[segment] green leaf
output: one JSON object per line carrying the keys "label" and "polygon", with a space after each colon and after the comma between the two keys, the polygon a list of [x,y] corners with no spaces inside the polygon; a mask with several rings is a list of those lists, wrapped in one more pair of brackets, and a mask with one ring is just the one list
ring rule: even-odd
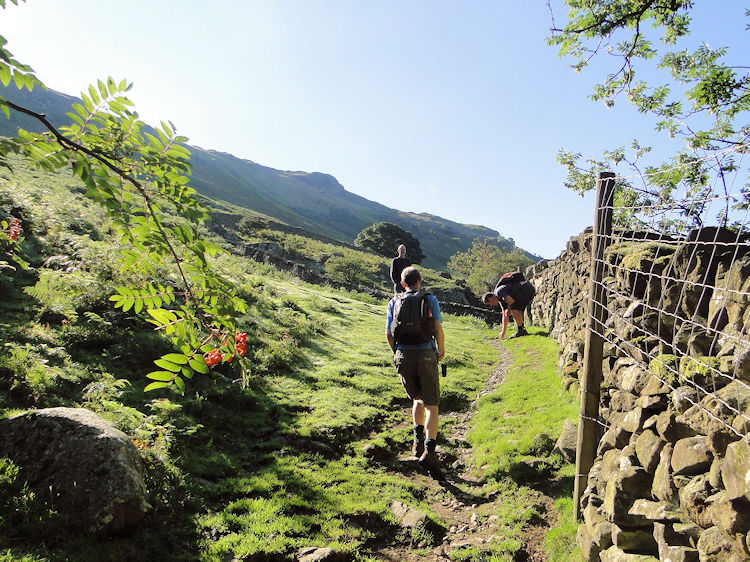
{"label": "green leaf", "polygon": [[174,378],[174,382],[176,385],[180,390],[182,394],[184,394],[185,388],[184,381],[179,377]]}
{"label": "green leaf", "polygon": [[93,85],[89,85],[89,87],[88,91],[91,99],[94,104],[95,105],[99,105],[101,101],[101,100],[96,90]]}
{"label": "green leaf", "polygon": [[146,377],[154,380],[163,381],[172,381],[175,376],[172,372],[162,371],[154,371],[147,374]]}
{"label": "green leaf", "polygon": [[176,364],[161,358],[153,361],[158,366],[168,370],[175,373],[180,371],[180,366]]}
{"label": "green leaf", "polygon": [[191,359],[189,362],[190,367],[195,371],[199,373],[205,374],[209,373],[209,369],[206,364],[204,359]]}
{"label": "green leaf", "polygon": [[0,81],[4,86],[8,86],[11,80],[11,75],[9,66],[5,64],[0,64]]}
{"label": "green leaf", "polygon": [[149,391],[161,388],[167,387],[171,385],[171,383],[165,382],[153,382],[148,385],[144,388],[144,392],[149,392]]}
{"label": "green leaf", "polygon": [[182,354],[171,353],[162,356],[162,359],[164,359],[180,365],[187,364],[189,360],[188,357]]}
{"label": "green leaf", "polygon": [[99,93],[103,99],[106,99],[109,95],[106,85],[100,78],[98,82]]}
{"label": "green leaf", "polygon": [[146,132],[145,136],[154,147],[161,151],[165,148],[161,141],[153,135]]}

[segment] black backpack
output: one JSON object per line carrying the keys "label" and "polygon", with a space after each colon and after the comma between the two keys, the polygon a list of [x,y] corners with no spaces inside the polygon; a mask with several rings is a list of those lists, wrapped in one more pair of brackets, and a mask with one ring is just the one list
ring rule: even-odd
{"label": "black backpack", "polygon": [[397,344],[411,345],[427,343],[434,337],[434,319],[430,315],[430,307],[427,299],[430,293],[422,292],[406,292],[396,295],[393,310],[393,317],[390,327],[390,332]]}
{"label": "black backpack", "polygon": [[520,271],[513,271],[505,274],[500,278],[495,287],[495,290],[504,285],[519,282],[524,282],[525,278]]}

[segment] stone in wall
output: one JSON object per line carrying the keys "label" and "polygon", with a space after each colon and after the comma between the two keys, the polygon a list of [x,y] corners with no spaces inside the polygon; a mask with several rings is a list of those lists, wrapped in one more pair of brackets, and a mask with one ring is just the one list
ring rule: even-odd
{"label": "stone in wall", "polygon": [[654,474],[659,462],[661,458],[661,452],[664,447],[665,443],[657,434],[650,430],[645,430],[637,437],[635,446],[636,450],[636,454],[640,463],[649,473]]}
{"label": "stone in wall", "polygon": [[729,499],[744,499],[750,502],[750,445],[746,440],[742,439],[735,442],[728,446],[724,460],[721,466],[721,478]]}
{"label": "stone in wall", "polygon": [[684,475],[691,476],[701,474],[705,472],[710,468],[713,457],[706,437],[702,436],[695,436],[681,439],[675,444],[671,461],[671,466],[673,475]]}
{"label": "stone in wall", "polygon": [[698,405],[694,405],[682,414],[681,419],[696,431],[702,431],[707,433],[711,430],[731,427],[737,416],[750,417],[750,388],[744,382],[734,381],[712,395],[705,396]]}
{"label": "stone in wall", "polygon": [[670,560],[675,562],[682,561],[686,562],[691,561],[697,562],[699,558],[698,552],[693,543],[688,536],[676,532],[672,524],[658,522],[654,524],[654,538],[657,543],[658,547],[659,560],[664,561]]}
{"label": "stone in wall", "polygon": [[750,527],[750,505],[744,498],[736,499],[730,499],[726,491],[722,491],[710,497],[706,501],[711,522],[722,531],[725,535],[732,536],[746,532]]}
{"label": "stone in wall", "polygon": [[702,527],[705,528],[712,526],[711,515],[708,510],[709,505],[708,499],[715,491],[709,485],[708,478],[705,474],[701,474],[690,479],[685,485],[680,488],[678,492],[681,510],[685,513],[687,518]]}
{"label": "stone in wall", "polygon": [[673,449],[673,443],[666,443],[662,449],[659,456],[659,461],[654,471],[654,476],[651,491],[651,496],[659,500],[664,501],[674,502],[677,491],[672,479],[671,461]]}
{"label": "stone in wall", "polygon": [[[750,427],[750,345],[747,332],[750,321],[750,254],[746,243],[737,247],[714,243],[737,236],[720,228],[692,234],[688,244],[650,238],[627,232],[607,254],[609,269],[603,284],[619,295],[608,303],[605,350],[599,416],[606,430],[601,437],[582,501],[585,530],[579,533],[579,541],[586,544],[589,559],[616,560],[694,560],[750,560],[746,547],[750,538],[750,503],[745,460],[750,453],[747,438]],[[538,320],[554,322],[551,334],[560,344],[559,364],[570,378],[581,371],[586,320],[591,237],[584,234],[572,240],[558,259],[546,264],[537,283]],[[612,545],[602,541],[603,519],[610,527]]]}
{"label": "stone in wall", "polygon": [[627,528],[649,526],[650,522],[641,516],[631,515],[629,511],[636,499],[648,493],[651,486],[652,478],[643,468],[632,465],[617,465],[611,478],[607,480],[602,511],[608,521]]}
{"label": "stone in wall", "polygon": [[747,549],[741,544],[739,539],[734,537],[730,537],[725,534],[715,525],[702,532],[697,543],[697,549],[699,553],[699,561],[704,562],[745,562],[748,560],[747,553]]}
{"label": "stone in wall", "polygon": [[678,420],[674,412],[670,408],[659,414],[656,425],[656,429],[661,438],[669,442],[675,443],[681,439],[695,436],[697,432],[689,425]]}
{"label": "stone in wall", "polygon": [[750,306],[750,259],[750,254],[740,257],[731,264],[725,274],[722,270],[717,271],[716,288],[709,303],[708,314],[710,325],[723,332],[726,337],[725,344],[728,338],[742,336],[747,328],[747,313]]}

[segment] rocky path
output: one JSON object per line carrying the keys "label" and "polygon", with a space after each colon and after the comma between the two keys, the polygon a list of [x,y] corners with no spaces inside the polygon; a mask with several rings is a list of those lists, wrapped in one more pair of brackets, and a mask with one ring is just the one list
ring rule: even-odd
{"label": "rocky path", "polygon": [[[380,559],[390,561],[449,561],[454,550],[472,547],[477,551],[488,551],[490,542],[496,534],[499,524],[498,517],[491,514],[498,512],[497,504],[503,501],[501,497],[488,491],[483,476],[472,469],[471,456],[472,452],[466,437],[475,408],[476,399],[469,411],[449,413],[441,417],[441,428],[449,428],[450,434],[446,436],[447,446],[445,450],[438,450],[446,468],[446,480],[442,482],[435,481],[423,473],[414,459],[402,459],[403,469],[427,488],[426,497],[431,503],[431,509],[445,525],[444,535],[431,544],[425,539],[421,540],[408,537],[400,544],[391,544],[378,550],[377,555]],[[546,531],[556,524],[557,515],[554,510],[552,498],[541,492],[535,492],[534,508],[541,516],[534,519],[524,530],[524,535],[516,538],[522,541],[523,547],[516,557],[518,561],[546,561],[544,545]],[[497,342],[500,360],[491,375],[485,388],[477,397],[493,392],[504,380],[510,359],[508,351]]]}

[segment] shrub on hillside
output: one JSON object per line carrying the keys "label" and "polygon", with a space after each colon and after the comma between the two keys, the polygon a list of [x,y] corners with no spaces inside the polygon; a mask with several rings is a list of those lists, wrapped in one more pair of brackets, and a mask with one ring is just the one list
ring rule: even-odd
{"label": "shrub on hillside", "polygon": [[363,262],[355,256],[333,256],[326,261],[325,266],[325,271],[327,276],[334,280],[341,281],[348,284],[357,285],[373,285],[377,284],[373,278],[373,271],[371,266]]}

